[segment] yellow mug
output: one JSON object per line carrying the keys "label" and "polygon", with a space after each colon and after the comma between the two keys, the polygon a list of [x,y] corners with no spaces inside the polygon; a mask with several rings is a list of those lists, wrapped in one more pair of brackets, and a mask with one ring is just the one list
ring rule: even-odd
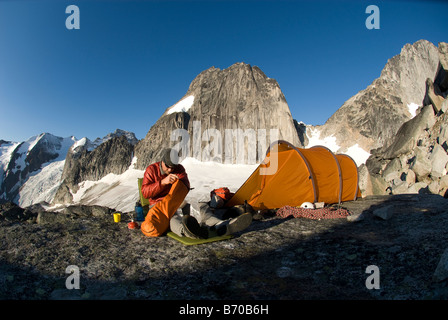
{"label": "yellow mug", "polygon": [[120,222],[121,220],[121,214],[119,213],[113,213],[114,221],[115,222]]}

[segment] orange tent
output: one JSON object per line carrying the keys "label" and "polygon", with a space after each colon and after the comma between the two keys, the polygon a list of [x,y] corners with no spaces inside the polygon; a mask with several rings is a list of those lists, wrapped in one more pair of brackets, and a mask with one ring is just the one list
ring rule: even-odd
{"label": "orange tent", "polygon": [[266,157],[263,161],[227,203],[226,206],[231,206],[243,204],[245,200],[256,210],[263,209],[275,209],[286,205],[293,206],[299,206],[305,202],[324,202],[330,204],[354,200],[361,195],[358,185],[358,172],[356,164],[351,157],[341,154],[334,154],[328,148],[321,146],[315,146],[308,149],[296,148],[288,142],[280,140],[272,143],[266,153]]}

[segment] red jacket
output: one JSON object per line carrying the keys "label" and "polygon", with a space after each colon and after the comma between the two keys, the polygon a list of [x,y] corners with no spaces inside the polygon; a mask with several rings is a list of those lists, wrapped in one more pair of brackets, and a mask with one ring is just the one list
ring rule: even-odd
{"label": "red jacket", "polygon": [[[144,198],[148,199],[151,206],[164,198],[169,192],[172,185],[171,184],[163,186],[161,184],[161,180],[165,178],[168,174],[162,174],[161,169],[161,162],[157,162],[148,166],[144,174],[142,185],[142,193]],[[179,179],[186,185],[189,190],[190,185],[187,174],[184,167],[182,165],[178,165],[175,170],[170,173],[178,175]]]}

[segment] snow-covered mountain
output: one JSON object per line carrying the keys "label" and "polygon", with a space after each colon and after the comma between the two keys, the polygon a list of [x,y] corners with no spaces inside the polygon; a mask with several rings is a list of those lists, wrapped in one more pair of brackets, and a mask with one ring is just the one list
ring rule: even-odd
{"label": "snow-covered mountain", "polygon": [[76,149],[81,146],[88,147],[89,150],[93,150],[103,143],[115,136],[126,136],[126,138],[134,143],[137,141],[134,134],[126,131],[117,130],[113,133],[109,134],[102,139],[98,138],[92,143],[88,138],[77,139],[73,136],[64,138],[55,136],[49,133],[44,133],[34,136],[23,142],[13,142],[0,140],[0,201],[13,201],[24,207],[43,202],[51,202],[60,186],[67,153],[72,149]]}
{"label": "snow-covered mountain", "polygon": [[[389,60],[380,76],[367,88],[346,101],[323,126],[310,126],[292,119],[289,108],[277,82],[269,78],[258,68],[242,63],[238,63],[224,70],[213,68],[204,71],[193,80],[186,95],[164,113],[143,139],[138,142],[133,133],[120,130],[95,140],[56,137],[46,132],[20,143],[0,140],[0,201],[13,201],[24,207],[41,202],[52,202],[53,208],[70,204],[102,205],[124,212],[132,211],[135,203],[138,199],[137,178],[142,177],[147,164],[159,160],[161,150],[168,145],[172,147],[177,143],[169,140],[174,129],[181,129],[193,138],[190,154],[182,162],[188,172],[193,189],[186,198],[192,202],[209,194],[212,189],[226,186],[235,192],[250,175],[257,165],[249,162],[218,163],[204,160],[203,155],[195,153],[211,146],[210,135],[228,130],[234,131],[251,129],[259,133],[264,130],[278,128],[280,132],[278,138],[287,140],[298,147],[311,147],[315,145],[324,145],[334,152],[349,154],[359,166],[364,164],[375,147],[388,145],[398,129],[406,120],[418,117],[426,100],[437,99],[431,95],[426,96],[428,83],[433,79],[444,57],[434,45],[424,40],[404,47],[401,53]],[[234,137],[228,140],[222,139],[218,154],[224,150]],[[257,161],[262,160],[263,150],[257,148]],[[195,134],[198,134],[199,148],[195,149]]]}
{"label": "snow-covered mountain", "polygon": [[130,144],[135,145],[138,141],[134,133],[127,131],[119,129],[117,129],[112,133],[108,133],[105,137],[101,138],[96,138],[93,142],[93,148],[95,148],[105,142],[113,138],[117,137],[124,136]]}
{"label": "snow-covered mountain", "polygon": [[37,202],[42,201],[47,201],[51,198],[63,167],[66,154],[68,150],[77,140],[73,137],[63,138],[47,133],[43,133],[39,135],[34,136],[23,142],[3,142],[0,147],[0,200],[11,200],[24,206],[29,205],[31,201]]}

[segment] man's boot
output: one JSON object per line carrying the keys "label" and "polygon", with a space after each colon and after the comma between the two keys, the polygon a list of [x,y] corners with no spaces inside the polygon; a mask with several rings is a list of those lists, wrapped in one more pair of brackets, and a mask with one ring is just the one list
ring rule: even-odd
{"label": "man's boot", "polygon": [[186,236],[195,239],[207,239],[208,237],[208,232],[207,228],[203,227],[200,226],[197,220],[193,217],[189,215],[184,215],[182,218],[182,224],[184,228],[184,232]]}

